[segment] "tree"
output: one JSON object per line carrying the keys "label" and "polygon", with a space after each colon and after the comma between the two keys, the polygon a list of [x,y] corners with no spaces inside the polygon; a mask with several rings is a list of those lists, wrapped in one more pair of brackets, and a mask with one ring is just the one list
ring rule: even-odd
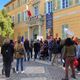
{"label": "tree", "polygon": [[12,37],[12,36],[14,32],[13,28],[13,24],[10,16],[8,15],[7,14],[5,10],[2,10],[0,13],[0,34],[2,37],[6,37],[7,36]]}

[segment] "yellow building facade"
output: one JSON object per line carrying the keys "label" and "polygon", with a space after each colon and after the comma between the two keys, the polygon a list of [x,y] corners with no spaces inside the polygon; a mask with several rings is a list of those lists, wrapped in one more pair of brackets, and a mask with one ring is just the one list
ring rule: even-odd
{"label": "yellow building facade", "polygon": [[57,32],[59,34],[57,35],[63,38],[66,36],[65,33],[64,27],[65,28],[69,29],[68,30],[69,35],[78,37],[79,39],[80,37],[80,30],[79,32],[80,28],[80,0],[69,0],[73,2],[72,3],[70,6],[63,9],[57,9],[59,10],[56,9],[53,15],[54,15],[54,21],[53,19],[54,29],[53,27],[54,31],[54,36],[55,36]]}
{"label": "yellow building facade", "polygon": [[[44,39],[46,39],[46,13],[47,15],[46,10],[46,3],[50,1],[52,1],[52,6],[53,10],[52,8],[53,18],[53,35],[54,37],[58,36],[59,37],[64,38],[69,34],[73,36],[73,35],[79,37],[80,35],[80,30],[79,32],[80,28],[80,0],[47,0],[49,1],[43,0],[11,0],[7,5],[6,3],[5,8],[10,16],[11,16],[14,23],[14,40],[17,40],[19,36],[24,36],[24,38],[28,38],[29,40],[32,39],[36,39],[37,36],[43,36]],[[26,5],[28,6],[28,10],[30,10],[31,14],[30,19],[28,16],[26,10],[27,12]]]}
{"label": "yellow building facade", "polygon": [[[43,35],[45,39],[46,37],[45,38],[46,34],[46,30],[45,32],[46,28],[45,30],[46,27],[44,27],[43,17],[45,16],[43,16],[44,12],[44,5],[45,1],[43,0],[42,1],[38,0],[34,0],[34,2],[31,0],[11,0],[10,2],[6,4],[4,8],[5,8],[5,9],[12,18],[12,20],[14,23],[14,40],[17,40],[19,38],[17,37],[24,36],[24,38],[32,39],[37,37],[38,36],[42,36]],[[39,11],[39,15],[37,16],[35,16],[35,14],[33,10],[35,7],[38,7]],[[29,9],[31,13],[31,17],[29,18],[27,13],[26,4],[28,7],[28,11]]]}

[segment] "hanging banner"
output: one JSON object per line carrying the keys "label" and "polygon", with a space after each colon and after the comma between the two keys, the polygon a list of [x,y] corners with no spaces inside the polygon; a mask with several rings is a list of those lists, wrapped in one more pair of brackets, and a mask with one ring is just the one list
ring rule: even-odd
{"label": "hanging banner", "polygon": [[46,14],[46,29],[54,27],[53,26],[53,13],[50,13]]}

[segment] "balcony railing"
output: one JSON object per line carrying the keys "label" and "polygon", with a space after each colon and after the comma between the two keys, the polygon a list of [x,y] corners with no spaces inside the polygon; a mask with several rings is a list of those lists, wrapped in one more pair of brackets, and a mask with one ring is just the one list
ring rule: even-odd
{"label": "balcony railing", "polygon": [[29,26],[38,25],[42,25],[44,20],[44,16],[42,15],[38,15],[40,16],[33,16],[27,19],[27,23]]}
{"label": "balcony railing", "polygon": [[31,2],[31,0],[26,3],[28,4],[32,4],[33,5],[41,1],[39,0],[32,0]]}

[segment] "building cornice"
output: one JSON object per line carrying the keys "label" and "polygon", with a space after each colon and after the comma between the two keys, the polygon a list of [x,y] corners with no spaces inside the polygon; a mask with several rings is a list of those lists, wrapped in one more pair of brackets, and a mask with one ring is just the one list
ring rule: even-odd
{"label": "building cornice", "polygon": [[6,4],[3,6],[6,7],[13,2],[17,0],[12,0],[10,1]]}

